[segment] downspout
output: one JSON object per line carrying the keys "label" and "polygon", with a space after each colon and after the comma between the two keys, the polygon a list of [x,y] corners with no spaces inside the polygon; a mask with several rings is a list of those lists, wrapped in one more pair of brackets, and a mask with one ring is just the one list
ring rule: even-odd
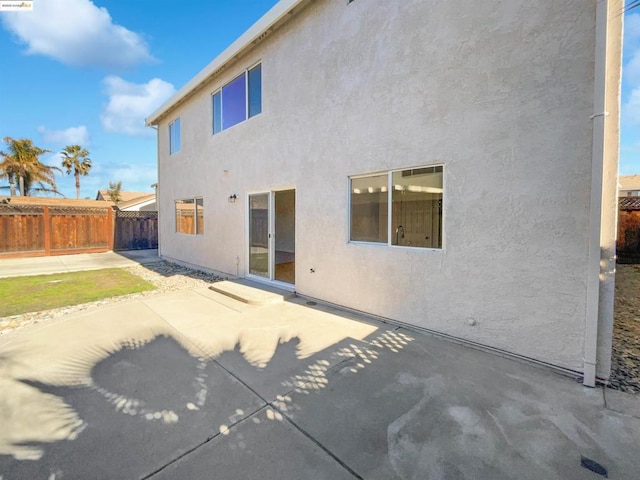
{"label": "downspout", "polygon": [[599,312],[600,298],[599,299],[600,281],[602,209],[604,153],[605,120],[607,115],[605,98],[606,78],[606,61],[608,6],[609,0],[598,0],[596,8],[594,95],[594,113],[591,118],[593,122],[590,203],[590,224],[588,249],[586,315],[584,353],[584,370],[583,385],[590,387],[595,387],[596,379]]}
{"label": "downspout", "polygon": [[159,130],[158,126],[151,124],[146,125],[156,131],[157,157],[157,181],[151,186],[154,188],[157,214],[158,215],[157,222],[158,246],[158,257],[162,258],[162,249],[161,233],[162,229],[161,216],[162,215],[160,206],[159,197],[160,167],[160,145]]}

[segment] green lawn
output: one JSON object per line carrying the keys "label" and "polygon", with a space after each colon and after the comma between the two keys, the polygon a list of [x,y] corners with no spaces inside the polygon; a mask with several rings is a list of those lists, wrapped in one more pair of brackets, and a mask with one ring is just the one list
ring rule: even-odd
{"label": "green lawn", "polygon": [[8,316],[85,303],[112,297],[156,289],[152,284],[121,269],[107,269],[47,275],[16,277],[0,279],[0,317]]}

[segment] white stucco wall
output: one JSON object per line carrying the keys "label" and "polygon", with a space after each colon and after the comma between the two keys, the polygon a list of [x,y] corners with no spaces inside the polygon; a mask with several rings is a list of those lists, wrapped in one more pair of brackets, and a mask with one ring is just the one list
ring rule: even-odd
{"label": "white stucco wall", "polygon": [[[595,1],[463,0],[456,2],[417,0],[316,0],[159,121],[159,164],[162,256],[228,273],[246,272],[246,194],[254,192],[296,187],[296,289],[299,293],[498,348],[574,370],[582,370],[585,321],[593,104]],[[348,176],[380,171],[444,164],[444,249],[430,250],[348,243]],[[215,136],[212,132],[211,94],[247,67],[262,60],[263,113]],[[203,196],[206,234],[202,236],[176,235],[173,212],[174,199]],[[168,155],[168,123],[180,116],[182,129],[182,151]],[[602,358],[600,374],[608,374],[608,359]],[[240,198],[233,204],[226,201],[233,192]]]}

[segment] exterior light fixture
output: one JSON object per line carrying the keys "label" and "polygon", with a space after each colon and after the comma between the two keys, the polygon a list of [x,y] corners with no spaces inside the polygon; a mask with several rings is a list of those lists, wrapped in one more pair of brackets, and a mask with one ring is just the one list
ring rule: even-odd
{"label": "exterior light fixture", "polygon": [[228,197],[228,202],[231,203],[235,203],[236,199],[237,199],[237,195],[235,194],[233,194]]}

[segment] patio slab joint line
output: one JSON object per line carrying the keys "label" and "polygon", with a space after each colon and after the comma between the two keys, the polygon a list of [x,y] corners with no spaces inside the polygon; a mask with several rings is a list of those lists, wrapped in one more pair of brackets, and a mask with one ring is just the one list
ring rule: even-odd
{"label": "patio slab joint line", "polygon": [[[152,472],[147,475],[140,477],[140,480],[148,480],[179,460],[192,453],[212,440],[223,434],[219,432],[214,435],[205,439],[204,441],[196,445],[192,448],[186,451],[182,454],[166,463],[159,468]],[[240,423],[255,415],[259,413],[263,410],[269,406],[266,404],[251,414],[238,420],[227,427],[229,430],[233,428]]]}
{"label": "patio slab joint line", "polygon": [[[241,379],[214,359],[213,360],[215,363],[247,388],[266,404],[264,408],[269,407],[281,414],[281,416],[289,422],[293,427],[310,440],[343,468],[357,479],[361,480],[365,479],[356,472],[326,447],[294,422],[279,408],[272,402],[267,401],[266,399],[247,384]],[[339,362],[330,369],[331,370],[350,360],[350,357]],[[296,389],[294,387],[285,394],[285,395]],[[253,415],[257,414],[261,409],[256,412]]]}
{"label": "patio slab joint line", "polygon": [[338,457],[335,454],[298,425],[283,412],[272,404],[272,408],[276,409],[283,417],[286,421],[328,455],[337,463],[355,478],[359,480],[364,480],[364,477],[361,476]]}

